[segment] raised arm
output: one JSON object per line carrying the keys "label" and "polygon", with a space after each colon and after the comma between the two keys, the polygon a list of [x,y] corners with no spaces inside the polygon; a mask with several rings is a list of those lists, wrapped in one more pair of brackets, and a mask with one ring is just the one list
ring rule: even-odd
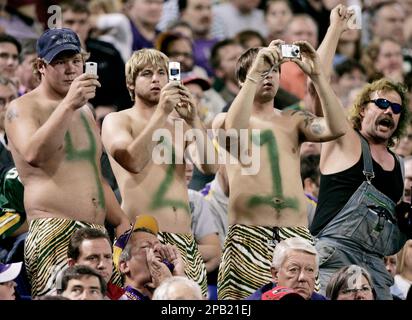
{"label": "raised arm", "polygon": [[[320,60],[322,64],[322,69],[327,80],[329,80],[332,74],[333,68],[333,60],[336,52],[340,37],[344,31],[348,30],[348,21],[352,18],[354,14],[354,10],[348,10],[345,6],[340,4],[334,8],[331,12],[330,17],[330,25],[324,38],[317,51],[319,55]],[[317,93],[313,91],[309,91],[311,94],[313,100],[314,98],[315,104],[314,111],[317,116],[322,116],[323,114],[322,109],[317,96]]]}
{"label": "raised arm", "polygon": [[298,113],[301,117],[299,120],[299,125],[300,131],[306,139],[306,141],[319,142],[327,141],[338,138],[347,132],[349,125],[345,117],[344,110],[339,100],[330,85],[323,72],[319,56],[313,47],[307,41],[298,41],[293,44],[300,46],[302,60],[295,58],[291,59],[309,76],[313,83],[319,97],[323,112],[324,117],[315,117],[308,113]]}
{"label": "raised arm", "polygon": [[39,123],[38,115],[39,109],[30,102],[27,97],[22,97],[12,102],[7,111],[5,125],[7,135],[9,140],[17,151],[27,163],[34,167],[41,167],[57,151],[63,147],[65,135],[71,122],[74,112],[85,105],[87,101],[95,96],[95,88],[101,84],[97,81],[97,76],[88,74],[82,74],[73,81],[65,98],[57,106],[48,119],[43,123]]}
{"label": "raised arm", "polygon": [[280,40],[274,40],[268,47],[260,49],[253,63],[249,70],[245,80],[241,87],[241,89],[232,103],[225,120],[224,129],[236,129],[234,130],[247,129],[249,126],[249,122],[252,111],[255,94],[263,75],[273,66],[281,64],[281,59],[278,45],[284,42]]}
{"label": "raised arm", "polygon": [[164,128],[169,114],[180,100],[179,90],[177,85],[173,83],[169,83],[163,88],[158,106],[149,121],[134,138],[132,134],[132,128],[127,117],[119,113],[112,113],[105,117],[102,128],[102,140],[107,152],[125,169],[133,173],[137,174],[142,171],[145,167],[152,159],[152,153],[154,148],[159,142],[153,140],[153,135],[156,130]]}

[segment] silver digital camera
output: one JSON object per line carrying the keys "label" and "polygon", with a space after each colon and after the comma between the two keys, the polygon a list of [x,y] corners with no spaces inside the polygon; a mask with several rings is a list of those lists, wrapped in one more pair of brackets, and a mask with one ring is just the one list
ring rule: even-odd
{"label": "silver digital camera", "polygon": [[300,53],[300,49],[299,46],[295,45],[281,45],[281,53],[283,58],[299,58],[301,57]]}

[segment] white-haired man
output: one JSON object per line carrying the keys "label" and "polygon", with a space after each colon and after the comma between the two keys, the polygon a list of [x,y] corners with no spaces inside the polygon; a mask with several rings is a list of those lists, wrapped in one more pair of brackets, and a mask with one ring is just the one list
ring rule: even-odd
{"label": "white-haired man", "polygon": [[262,295],[270,291],[276,291],[276,287],[286,287],[292,289],[306,300],[326,300],[325,297],[314,292],[316,276],[319,268],[319,258],[316,248],[307,240],[297,237],[292,237],[278,243],[274,250],[273,258],[271,267],[272,281],[260,288],[245,300],[262,300]]}

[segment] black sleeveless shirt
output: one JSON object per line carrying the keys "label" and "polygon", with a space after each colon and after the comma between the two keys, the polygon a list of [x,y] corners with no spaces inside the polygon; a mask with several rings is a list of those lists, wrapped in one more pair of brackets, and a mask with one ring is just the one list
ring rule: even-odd
{"label": "black sleeveless shirt", "polygon": [[[363,174],[363,157],[361,153],[359,161],[351,167],[343,171],[337,173],[326,175],[321,174],[319,196],[317,207],[312,224],[310,228],[311,233],[315,236],[327,225],[344,206],[352,195],[366,178]],[[372,185],[396,203],[399,201],[403,194],[404,185],[400,165],[393,153],[391,153],[395,159],[395,168],[391,171],[385,171],[372,157],[373,169],[375,176],[372,180]]]}

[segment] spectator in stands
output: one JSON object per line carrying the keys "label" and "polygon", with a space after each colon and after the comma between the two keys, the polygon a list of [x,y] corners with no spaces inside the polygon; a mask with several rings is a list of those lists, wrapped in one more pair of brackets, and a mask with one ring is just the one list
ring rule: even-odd
{"label": "spectator in stands", "polygon": [[16,293],[15,288],[17,285],[15,281],[14,281],[18,276],[21,270],[22,266],[22,262],[17,262],[19,263],[5,264],[0,263],[0,300],[16,300]]}
{"label": "spectator in stands", "polygon": [[385,77],[397,82],[404,82],[403,60],[402,49],[399,43],[391,38],[380,38],[380,39],[372,41],[364,50],[361,61],[366,70],[369,83],[370,82]]}
{"label": "spectator in stands", "polygon": [[394,286],[399,289],[401,293],[397,296],[403,300],[406,299],[408,292],[412,284],[412,240],[408,240],[405,244],[401,251],[397,255],[398,260],[396,273],[394,280]]}
{"label": "spectator in stands", "polygon": [[[318,239],[316,246],[321,257],[320,270],[321,287],[324,291],[332,274],[342,267],[352,264],[356,264],[366,268],[372,276],[378,299],[391,299],[390,289],[392,279],[385,269],[382,256],[396,253],[403,246],[407,236],[402,232],[394,219],[395,213],[395,204],[401,199],[403,192],[403,183],[401,169],[398,159],[388,149],[402,133],[406,126],[409,113],[407,97],[403,87],[386,79],[381,79],[365,86],[357,97],[353,107],[347,133],[334,141],[322,144],[321,180],[317,210],[310,230]],[[330,75],[333,59],[340,34],[348,28],[347,22],[351,15],[350,11],[340,5],[331,11],[331,25],[318,51],[323,63],[324,72]],[[386,217],[378,219],[378,215]]]}
{"label": "spectator in stands", "polygon": [[374,300],[374,296],[373,283],[370,275],[366,269],[356,265],[350,265],[342,268],[335,273],[331,278],[326,289],[326,297],[332,300]]}
{"label": "spectator in stands", "polygon": [[223,21],[226,37],[234,37],[238,33],[246,29],[255,30],[260,33],[266,38],[267,34],[267,29],[264,18],[264,14],[262,10],[257,8],[261,0],[231,0],[226,2],[218,4],[213,7],[213,11],[214,15]]}
{"label": "spectator in stands", "polygon": [[[318,27],[316,31],[318,41],[322,41],[325,35],[328,28],[329,18],[330,14],[330,10],[337,4],[335,0],[332,1],[327,1],[323,0],[319,1],[315,0],[300,0],[298,1],[290,1],[291,7],[292,5],[292,10],[295,15],[299,15],[303,14],[308,15],[315,21]],[[345,2],[343,1],[339,1],[340,3]],[[327,3],[331,2],[331,4]]]}
{"label": "spectator in stands", "polygon": [[9,78],[13,80],[16,76],[16,72],[19,62],[19,55],[21,51],[21,45],[19,41],[15,38],[7,34],[0,34],[0,75]]}
{"label": "spectator in stands", "polygon": [[213,76],[213,71],[209,63],[210,57],[210,52],[212,47],[219,39],[212,34],[212,24],[214,19],[212,15],[212,0],[179,0],[178,3],[179,7],[180,19],[189,24],[193,32],[194,46],[194,56],[195,64],[204,68],[208,73],[209,77]]}
{"label": "spectator in stands", "polygon": [[[102,87],[96,88],[96,96],[88,102],[96,108],[103,106],[114,106],[119,110],[131,107],[132,103],[128,93],[125,81],[124,67],[124,63],[118,51],[109,43],[90,38],[89,34],[91,27],[89,20],[90,12],[86,4],[79,0],[67,1],[60,4],[62,12],[62,26],[73,30],[78,35],[83,49],[90,53],[89,60],[97,63],[98,68],[97,73]],[[146,1],[144,0],[135,0],[138,1]]]}
{"label": "spectator in stands", "polygon": [[403,46],[405,42],[403,31],[403,27],[405,19],[405,12],[403,9],[401,4],[397,1],[383,1],[372,9],[371,22],[372,39],[377,38],[382,40],[390,37],[394,39],[401,46]]}
{"label": "spectator in stands", "polygon": [[239,91],[240,89],[236,76],[236,64],[240,56],[244,50],[241,45],[232,39],[226,39],[216,43],[211,50],[211,65],[217,78],[223,82],[223,86],[217,90],[226,103],[231,103]]}
{"label": "spectator in stands", "polygon": [[258,31],[249,29],[245,29],[245,30],[239,32],[232,38],[237,42],[246,50],[253,47],[262,47],[267,46],[266,40]]}
{"label": "spectator in stands", "polygon": [[159,230],[157,221],[153,216],[147,215],[138,215],[132,229],[120,237],[115,244],[115,250],[114,261],[125,278],[125,293],[121,299],[126,300],[150,300],[155,289],[166,279],[173,276],[184,276],[184,263],[180,254],[175,246],[161,244],[157,237]]}
{"label": "spectator in stands", "polygon": [[318,272],[319,260],[318,254],[314,246],[307,240],[298,237],[294,237],[279,241],[274,249],[272,264],[270,270],[272,277],[272,281],[260,288],[245,300],[261,300],[264,293],[279,286],[289,288],[294,290],[306,300],[327,300],[324,296],[314,292],[316,276]]}
{"label": "spectator in stands", "polygon": [[112,246],[108,235],[101,230],[89,228],[80,228],[72,236],[69,243],[67,253],[69,266],[82,265],[88,266],[101,275],[107,285],[106,297],[111,300],[118,300],[124,291],[110,281],[112,277],[113,271]]}
{"label": "spectator in stands", "polygon": [[17,68],[16,72],[16,76],[18,80],[19,87],[18,92],[19,96],[31,91],[39,85],[40,81],[36,76],[33,71],[33,65],[37,57],[36,48],[36,40],[30,39],[22,42],[22,50],[20,54],[20,63]]}
{"label": "spectator in stands", "polygon": [[11,79],[1,75],[0,72],[0,163],[7,167],[14,166],[14,162],[10,150],[9,152],[8,143],[5,134],[5,118],[6,112],[11,101],[18,97],[18,93],[16,85]]}
{"label": "spectator in stands", "polygon": [[[318,28],[316,23],[310,16],[303,14],[293,16],[286,28],[284,38],[286,44],[292,44],[296,41],[308,41],[316,49],[318,45],[318,38],[317,33]],[[280,86],[287,91],[295,95],[300,99],[304,98],[307,88],[306,81],[307,83],[307,77],[301,69],[295,64],[291,62],[285,62],[281,68],[282,70],[280,78]]]}
{"label": "spectator in stands", "polygon": [[207,78],[208,76],[206,71],[201,67],[195,64],[194,60],[193,45],[192,40],[181,34],[177,33],[167,32],[159,34],[156,43],[156,49],[164,53],[171,61],[175,61],[180,63],[181,71],[181,78],[187,77],[189,74],[196,75],[200,77]]}
{"label": "spectator in stands", "polygon": [[39,58],[36,62],[36,71],[41,79],[40,85],[32,91],[14,100],[8,108],[6,115],[6,131],[10,147],[21,180],[25,188],[25,207],[30,224],[29,234],[25,243],[25,261],[32,289],[32,297],[47,294],[55,287],[56,268],[63,268],[67,262],[66,251],[71,234],[80,227],[88,226],[104,230],[105,219],[115,228],[118,236],[128,228],[130,223],[122,211],[107,183],[103,181],[98,163],[101,153],[100,138],[90,108],[84,104],[95,95],[95,88],[100,85],[95,75],[83,74],[84,59],[79,38],[71,29],[49,29],[39,39],[37,49]]}
{"label": "spectator in stands", "polygon": [[351,90],[355,89],[359,89],[363,87],[366,83],[366,71],[364,67],[357,60],[348,59],[335,66],[336,80],[335,92],[336,92],[339,98],[342,103],[343,107],[349,109],[350,106],[349,101],[349,97]]}
{"label": "spectator in stands", "polygon": [[[406,129],[406,130],[405,134],[401,136],[395,148],[395,153],[403,157],[407,157],[412,155],[412,120],[410,120]],[[409,185],[406,185],[406,180],[405,183],[405,187],[408,188],[411,184],[410,182]],[[410,177],[412,180],[412,169],[410,172]],[[405,167],[407,162],[405,158]]]}
{"label": "spectator in stands", "polygon": [[[393,279],[395,278],[397,267],[397,255],[395,254],[393,255],[384,257],[384,261],[386,268],[386,269]],[[399,297],[402,296],[402,291],[395,285],[397,284],[393,284],[390,288],[390,291],[394,300],[403,300]]]}
{"label": "spectator in stands", "polygon": [[178,20],[169,25],[166,31],[168,31],[172,33],[177,33],[182,35],[192,40],[192,42],[194,38],[193,31],[190,25],[186,22],[181,20]]}
{"label": "spectator in stands", "polygon": [[144,48],[154,48],[155,40],[159,32],[156,27],[160,20],[163,8],[164,2],[163,0],[128,0],[124,2],[123,12],[129,17],[133,37],[132,52]]}
{"label": "spectator in stands", "polygon": [[[140,212],[149,212],[157,218],[161,227],[160,237],[162,242],[174,244],[178,246],[184,260],[188,276],[199,282],[206,295],[206,270],[190,228],[191,221],[185,177],[183,157],[185,151],[206,155],[215,152],[211,142],[203,143],[209,139],[199,116],[194,99],[186,87],[178,81],[168,81],[168,58],[160,51],[153,49],[143,49],[134,53],[126,65],[127,83],[135,103],[132,108],[107,115],[103,124],[102,139],[110,158],[111,164],[118,183],[122,198],[122,206],[130,218],[134,219]],[[191,129],[196,129],[196,134],[201,134],[202,138],[188,144],[179,138],[175,139],[175,134],[182,137]],[[215,166],[205,161],[199,161],[200,157],[194,157],[194,161],[201,171],[208,174],[213,173]],[[158,135],[155,140],[160,139],[160,143],[153,141],[153,134]]]}
{"label": "spectator in stands", "polygon": [[[307,227],[306,199],[304,195],[299,168],[300,162],[299,152],[301,143],[305,141],[316,141],[333,139],[343,134],[345,123],[340,120],[344,117],[343,111],[338,109],[339,102],[328,82],[324,78],[321,63],[313,47],[307,41],[295,42],[300,46],[303,59],[292,59],[316,84],[316,89],[322,97],[322,104],[328,114],[326,118],[317,118],[308,112],[298,111],[281,111],[273,108],[274,98],[278,90],[280,73],[279,67],[286,59],[281,57],[279,46],[284,42],[280,40],[275,40],[266,48],[252,48],[244,52],[238,61],[237,76],[242,87],[227,113],[218,114],[213,124],[213,129],[235,130],[262,129],[256,137],[260,137],[260,143],[253,142],[260,146],[267,145],[260,148],[261,159],[268,159],[260,162],[255,172],[241,174],[244,160],[226,165],[230,184],[229,219],[229,231],[225,243],[219,273],[219,299],[239,299],[247,296],[270,277],[269,270],[273,241],[296,236],[312,239]],[[233,152],[230,146],[225,146],[226,139],[220,139],[222,152],[229,150],[237,156],[239,151]],[[238,243],[238,237],[249,238],[246,242]],[[323,128],[321,131],[313,130],[318,125]],[[258,254],[256,247],[260,249],[266,255]],[[229,281],[234,278],[238,281]],[[258,260],[259,264],[252,262]]]}
{"label": "spectator in stands", "polygon": [[265,20],[268,31],[267,40],[269,42],[275,39],[283,39],[286,27],[293,15],[293,14],[289,0],[266,0],[265,15]]}
{"label": "spectator in stands", "polygon": [[63,270],[61,288],[59,292],[62,296],[70,299],[71,300],[103,300],[106,293],[106,284],[102,276],[97,272],[91,268],[87,266],[83,265],[78,265],[67,268],[64,272]]}
{"label": "spectator in stands", "polygon": [[203,300],[201,289],[197,283],[192,280],[185,277],[179,276],[174,276],[164,280],[160,286],[155,290],[153,296],[153,300]]}

